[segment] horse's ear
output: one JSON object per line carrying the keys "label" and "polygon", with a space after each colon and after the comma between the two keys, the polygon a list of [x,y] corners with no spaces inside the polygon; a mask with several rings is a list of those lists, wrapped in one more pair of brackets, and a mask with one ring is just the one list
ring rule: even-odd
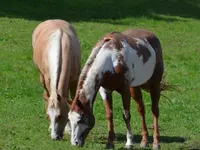
{"label": "horse's ear", "polygon": [[111,36],[107,36],[109,37],[105,37],[104,40],[106,42],[110,41],[112,38]]}
{"label": "horse's ear", "polygon": [[82,111],[84,107],[81,101],[79,100],[77,100],[77,105]]}
{"label": "horse's ear", "polygon": [[72,104],[72,100],[67,99],[66,101],[69,106],[70,108]]}

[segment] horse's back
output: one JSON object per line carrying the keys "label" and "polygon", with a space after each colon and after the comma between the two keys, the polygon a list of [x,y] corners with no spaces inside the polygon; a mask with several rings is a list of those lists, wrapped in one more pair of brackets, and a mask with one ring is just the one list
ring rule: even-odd
{"label": "horse's back", "polygon": [[67,22],[63,20],[55,19],[53,20],[47,20],[43,22],[40,23],[34,30],[32,34],[32,40],[33,48],[36,44],[36,42],[43,38],[50,36],[51,33],[55,31],[55,30],[59,28],[61,29],[68,34],[72,36],[76,36],[76,32],[74,28]]}
{"label": "horse's back", "polygon": [[[61,29],[64,35],[65,34],[66,34],[65,38],[63,38],[64,36],[61,37],[64,44],[66,44],[65,49],[71,46],[70,49],[72,54],[70,55],[75,58],[70,60],[75,61],[80,60],[81,55],[80,48],[80,44],[78,38],[77,38],[75,29],[67,22],[63,20],[58,20],[54,19],[56,20],[48,20],[41,23],[37,26],[33,32],[32,37],[33,55],[34,63],[35,61],[36,65],[41,65],[46,62],[47,63],[44,59],[47,57],[48,45],[50,37],[57,29]],[[74,62],[76,64],[81,62]]]}
{"label": "horse's back", "polygon": [[[60,38],[60,53],[61,57],[59,62],[62,67],[58,68],[62,70],[60,76],[64,76],[69,75],[70,77],[70,81],[74,80],[78,80],[78,78],[80,71],[81,56],[80,43],[77,37],[77,35],[75,29],[67,22],[63,20],[60,20],[56,19],[54,20],[48,20],[41,23],[37,26],[33,32],[32,37],[33,55],[33,59],[36,66],[39,70],[41,74],[43,74],[44,78],[48,78],[50,77],[49,72],[49,65],[48,58],[49,52],[48,54],[51,38],[51,37],[58,29],[62,32]],[[64,81],[67,79],[63,79],[60,81]]]}

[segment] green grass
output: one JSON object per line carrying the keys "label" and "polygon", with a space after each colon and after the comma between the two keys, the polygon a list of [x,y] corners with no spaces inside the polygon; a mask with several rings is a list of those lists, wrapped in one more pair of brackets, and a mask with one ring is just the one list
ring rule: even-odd
{"label": "green grass", "polygon": [[[84,64],[93,46],[103,34],[113,31],[123,31],[130,28],[144,28],[153,31],[160,38],[163,48],[165,67],[168,82],[179,86],[181,92],[164,92],[163,94],[168,97],[170,101],[161,96],[160,103],[160,118],[159,118],[162,149],[200,149],[200,57],[200,26],[200,0],[147,0],[131,1],[107,0],[97,1],[87,0],[83,1],[79,0],[73,1],[62,0],[58,1],[54,0],[8,0],[1,3],[0,8],[0,110],[0,149],[3,150],[49,150],[80,149],[75,147],[70,146],[70,138],[67,134],[63,141],[51,141],[48,131],[48,122],[45,118],[45,110],[44,103],[41,97],[43,90],[40,85],[39,80],[39,74],[35,68],[32,59],[31,34],[35,27],[42,21],[51,18],[58,18],[65,19],[73,25],[78,33],[78,37],[81,43],[82,53],[82,64]],[[105,112],[102,100],[98,94],[95,102],[94,109],[94,113],[97,121],[94,128],[87,139],[85,145],[81,150],[97,150],[104,149],[107,136],[107,122],[105,118]],[[123,149],[125,141],[125,125],[122,116],[122,105],[121,98],[116,92],[114,95],[114,115],[115,129],[117,136],[115,143],[116,149]],[[139,145],[141,138],[141,133],[140,118],[133,100],[131,112],[132,116],[131,124],[135,137],[135,148],[139,150]],[[152,123],[151,106],[151,101],[148,94],[144,93],[144,98],[146,109],[147,125],[150,127]],[[152,143],[152,135],[153,131],[149,130],[150,135],[149,139]]]}

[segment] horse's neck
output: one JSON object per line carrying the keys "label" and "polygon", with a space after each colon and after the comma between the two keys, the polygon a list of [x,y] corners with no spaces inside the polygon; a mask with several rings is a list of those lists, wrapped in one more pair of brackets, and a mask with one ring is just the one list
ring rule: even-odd
{"label": "horse's neck", "polygon": [[108,51],[100,50],[95,59],[92,65],[88,71],[87,70],[87,74],[83,84],[82,89],[84,92],[86,96],[86,99],[90,101],[91,103],[92,104],[95,97],[101,85],[103,78],[103,74],[107,72],[113,72],[113,63],[111,58],[112,54],[111,53],[113,52],[106,50]]}
{"label": "horse's neck", "polygon": [[84,82],[81,91],[80,89],[80,94],[83,93],[84,93],[85,97],[87,101],[90,101],[90,105],[92,106],[92,104],[98,91],[100,87],[100,85],[101,77],[97,76],[99,75],[94,72],[92,73],[91,74],[92,70],[90,71],[89,69],[89,73],[88,73],[86,78]]}

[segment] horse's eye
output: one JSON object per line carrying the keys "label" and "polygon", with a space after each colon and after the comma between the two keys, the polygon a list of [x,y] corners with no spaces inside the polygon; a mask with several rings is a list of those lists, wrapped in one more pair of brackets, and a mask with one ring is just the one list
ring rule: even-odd
{"label": "horse's eye", "polygon": [[80,124],[86,124],[87,122],[87,118],[86,117],[82,117],[78,122]]}
{"label": "horse's eye", "polygon": [[79,124],[83,124],[84,122],[82,119],[77,122]]}

